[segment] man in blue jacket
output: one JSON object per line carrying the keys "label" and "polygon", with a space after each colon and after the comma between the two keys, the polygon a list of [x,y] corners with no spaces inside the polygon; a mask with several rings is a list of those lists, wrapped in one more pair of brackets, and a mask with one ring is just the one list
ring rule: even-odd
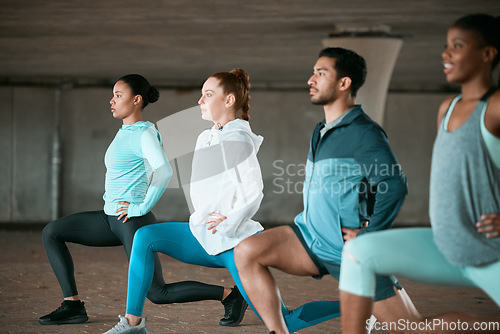
{"label": "man in blue jacket", "polygon": [[[363,58],[354,52],[341,48],[328,48],[321,51],[309,81],[311,102],[324,107],[325,119],[318,123],[311,137],[303,193],[304,211],[296,216],[294,224],[274,228],[248,238],[235,249],[235,260],[245,290],[268,328],[277,334],[288,333],[281,311],[278,288],[268,267],[273,267],[294,275],[321,277],[329,273],[338,280],[339,276],[342,249],[345,242],[361,234],[386,229],[391,227],[403,203],[407,193],[406,179],[389,144],[384,130],[367,116],[355,101],[356,93],[366,79],[366,64]],[[379,321],[387,322],[402,319],[413,320],[419,317],[407,295],[394,277],[379,276],[377,280],[377,291],[374,314]]]}

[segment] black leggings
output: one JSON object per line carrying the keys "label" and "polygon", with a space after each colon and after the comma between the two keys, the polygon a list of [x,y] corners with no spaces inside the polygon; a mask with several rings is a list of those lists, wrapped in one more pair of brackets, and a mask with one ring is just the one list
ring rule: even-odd
{"label": "black leggings", "polygon": [[[50,263],[60,285],[64,297],[68,297],[78,295],[74,274],[74,267],[71,255],[67,247],[66,242],[96,247],[123,246],[128,260],[130,260],[130,256],[134,234],[140,227],[155,223],[155,216],[150,212],[144,216],[131,218],[125,223],[117,219],[119,216],[108,216],[102,210],[77,213],[56,220],[50,223],[44,228],[42,236],[44,246]],[[199,282],[188,281],[166,284],[163,278],[161,264],[157,253],[155,256],[154,276],[147,297],[152,303],[161,304],[179,303],[206,300],[222,300],[224,288],[220,286],[210,285]]]}

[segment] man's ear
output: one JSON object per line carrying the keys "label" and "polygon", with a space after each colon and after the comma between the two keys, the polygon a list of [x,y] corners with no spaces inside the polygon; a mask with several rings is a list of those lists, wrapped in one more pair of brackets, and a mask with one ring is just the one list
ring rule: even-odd
{"label": "man's ear", "polygon": [[232,107],[234,105],[235,101],[235,96],[232,94],[230,94],[226,97],[225,106],[228,108]]}
{"label": "man's ear", "polygon": [[344,77],[339,80],[339,88],[341,91],[345,91],[349,90],[352,83],[352,81],[350,77]]}

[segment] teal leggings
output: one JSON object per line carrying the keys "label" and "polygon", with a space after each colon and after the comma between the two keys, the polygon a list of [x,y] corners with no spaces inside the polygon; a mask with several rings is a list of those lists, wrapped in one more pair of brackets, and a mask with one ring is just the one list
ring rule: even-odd
{"label": "teal leggings", "polygon": [[[190,264],[216,268],[227,268],[231,274],[242,295],[254,311],[258,315],[242,286],[234,261],[233,250],[229,250],[215,256],[208,254],[193,235],[187,222],[170,222],[145,226],[137,231],[134,238],[130,262],[128,282],[127,313],[142,317],[143,308],[148,290],[153,279],[154,267],[154,256],[156,252],[160,252],[182,262]],[[311,302],[291,311],[282,304],[282,309],[284,317],[290,332],[299,330],[339,316],[340,310],[338,301],[317,301]]]}
{"label": "teal leggings", "polygon": [[354,239],[346,244],[343,250],[339,289],[356,295],[373,298],[375,290],[375,274],[388,275],[392,274],[423,283],[480,288],[486,293],[500,306],[500,285],[498,281],[500,274],[500,261],[482,266],[465,266],[461,267],[450,264],[438,249],[434,242],[431,228],[402,228],[366,234]]}

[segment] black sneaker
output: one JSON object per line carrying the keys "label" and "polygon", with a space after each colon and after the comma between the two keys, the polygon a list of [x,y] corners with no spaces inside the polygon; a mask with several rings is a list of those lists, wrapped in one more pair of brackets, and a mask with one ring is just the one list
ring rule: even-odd
{"label": "black sneaker", "polygon": [[245,312],[248,306],[247,302],[246,302],[236,286],[235,285],[231,292],[222,302],[225,309],[225,313],[224,318],[220,319],[219,324],[222,326],[226,326],[233,327],[238,325],[242,321]]}
{"label": "black sneaker", "polygon": [[43,325],[68,324],[77,324],[85,322],[89,319],[88,318],[84,305],[84,302],[76,303],[76,301],[68,301],[64,300],[59,308],[47,315],[43,316],[38,319],[38,322]]}

